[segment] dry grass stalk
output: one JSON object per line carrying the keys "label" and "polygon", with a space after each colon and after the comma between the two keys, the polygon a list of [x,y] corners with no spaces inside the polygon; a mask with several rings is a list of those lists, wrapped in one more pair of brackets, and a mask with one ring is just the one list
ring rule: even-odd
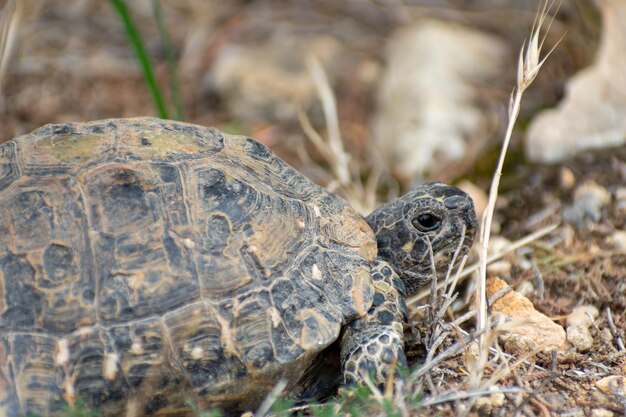
{"label": "dry grass stalk", "polygon": [[486,330],[479,340],[479,353],[478,364],[470,378],[470,384],[473,388],[479,386],[487,361],[489,349],[489,328],[487,311],[486,284],[487,252],[495,206],[498,194],[498,189],[505,157],[512,136],[513,128],[519,113],[522,97],[525,91],[533,82],[543,64],[552,51],[548,52],[544,58],[540,60],[541,50],[545,41],[545,35],[541,36],[541,29],[544,25],[556,2],[545,1],[533,25],[529,42],[521,47],[518,63],[517,83],[511,95],[508,113],[508,122],[497,165],[490,188],[488,203],[481,222],[481,232],[479,237],[480,247],[479,274],[476,297],[477,301],[477,328]]}
{"label": "dry grass stalk", "polygon": [[287,380],[281,379],[274,387],[266,397],[257,410],[254,415],[254,417],[263,417],[267,416],[272,407],[280,397],[283,392],[287,386]]}
{"label": "dry grass stalk", "polygon": [[[511,243],[503,249],[487,258],[487,265],[502,258],[506,255],[539,239],[555,230],[558,226],[558,224],[552,224],[554,225],[547,226],[537,231]],[[479,269],[479,263],[473,264],[465,268],[464,263],[458,268],[457,273],[458,277],[454,277],[458,281],[455,286],[473,273]],[[407,300],[407,304],[410,306],[414,305],[430,296],[430,289],[424,289]],[[446,287],[446,282],[442,282],[437,285],[438,290]]]}
{"label": "dry grass stalk", "polygon": [[323,138],[313,127],[305,113],[300,112],[299,117],[304,133],[331,168],[331,179],[326,186],[329,190],[340,194],[358,211],[363,215],[368,214],[375,208],[377,203],[376,190],[380,176],[379,171],[375,169],[370,175],[366,184],[361,183],[361,171],[344,147],[340,131],[335,97],[325,72],[318,60],[314,57],[310,57],[307,62],[309,70],[314,80],[315,86],[322,105],[327,131],[328,139]]}
{"label": "dry grass stalk", "polygon": [[16,39],[23,8],[21,0],[8,0],[1,12],[0,19],[0,109],[4,107],[4,91],[3,84],[9,61]]}

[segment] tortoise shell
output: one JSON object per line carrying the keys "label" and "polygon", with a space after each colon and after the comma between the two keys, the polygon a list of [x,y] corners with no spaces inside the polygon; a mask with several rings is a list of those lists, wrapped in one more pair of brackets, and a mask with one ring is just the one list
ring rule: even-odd
{"label": "tortoise shell", "polygon": [[190,400],[203,404],[256,403],[281,376],[294,383],[318,352],[338,338],[341,326],[369,309],[373,296],[370,267],[376,256],[376,241],[370,228],[353,209],[294,170],[263,145],[247,137],[231,136],[214,129],[150,118],[104,120],[82,124],[49,125],[0,146],[0,415],[14,416],[31,412],[47,414],[80,396],[99,407],[106,416],[134,406],[138,414],[174,412]]}

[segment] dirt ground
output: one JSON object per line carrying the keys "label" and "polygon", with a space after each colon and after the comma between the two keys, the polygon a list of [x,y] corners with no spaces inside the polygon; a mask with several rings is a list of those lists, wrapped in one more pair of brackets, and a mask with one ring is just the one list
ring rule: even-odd
{"label": "dirt ground", "polygon": [[[504,195],[504,206],[499,212],[505,225],[501,235],[513,238],[527,234],[542,225],[560,223],[553,235],[552,242],[534,244],[532,259],[535,267],[522,272],[512,267],[510,282],[516,289],[523,281],[530,281],[543,287],[543,295],[536,292],[529,296],[535,307],[540,311],[565,326],[565,318],[576,306],[593,305],[601,312],[591,328],[593,344],[587,351],[569,353],[559,357],[554,365],[549,357],[537,356],[537,362],[554,371],[542,376],[528,370],[520,370],[517,376],[534,388],[538,387],[534,406],[545,415],[592,415],[592,410],[603,408],[613,411],[618,416],[626,412],[624,397],[604,395],[594,388],[597,381],[608,375],[626,375],[626,351],[617,347],[615,335],[621,335],[623,341],[626,325],[626,254],[623,246],[615,246],[611,237],[626,229],[626,215],[623,199],[612,199],[601,211],[601,218],[596,222],[587,218],[576,227],[569,224],[563,215],[574,199],[572,193],[579,184],[593,182],[617,196],[626,179],[626,148],[622,148],[585,153],[558,166],[546,167],[529,166],[515,171],[520,183]],[[607,320],[607,309],[611,312],[618,333],[610,332]],[[576,185],[567,184],[567,178],[575,178]]]}
{"label": "dirt ground", "polygon": [[[589,1],[564,3],[547,40],[549,50],[565,31],[569,33],[548,61],[526,97],[503,177],[496,217],[500,235],[514,241],[549,224],[560,224],[552,234],[506,257],[511,268],[499,276],[515,288],[530,282],[535,290],[527,296],[538,310],[565,327],[565,318],[578,305],[593,305],[600,311],[591,329],[594,346],[583,352],[572,350],[557,357],[540,353],[522,363],[499,383],[524,387],[533,394],[507,394],[505,405],[473,409],[475,415],[599,416],[599,409],[626,416],[626,396],[604,394],[595,384],[608,375],[626,376],[626,350],[618,344],[626,339],[626,243],[614,242],[626,228],[626,149],[598,150],[549,167],[525,162],[520,143],[529,120],[542,108],[551,107],[562,97],[565,80],[592,60],[598,40],[599,17]],[[233,44],[253,45],[271,37],[290,36],[294,33],[328,34],[349,48],[351,56],[335,63],[332,86],[336,96],[340,126],[347,150],[355,159],[365,158],[372,138],[369,121],[376,108],[375,85],[383,64],[384,44],[395,28],[420,16],[437,16],[472,25],[502,38],[510,47],[511,68],[483,90],[483,109],[497,121],[481,143],[461,164],[448,165],[427,175],[429,180],[468,181],[487,191],[505,123],[507,98],[514,84],[515,64],[522,40],[528,35],[534,15],[534,2],[516,1],[330,1],[163,1],[167,27],[177,54],[184,121],[217,127],[226,131],[243,132],[264,142],[315,180],[324,163],[308,143],[311,159],[302,159],[296,148],[307,141],[297,117],[241,118],[228,105],[229,98],[218,92],[209,75],[221,50]],[[151,99],[124,31],[109,2],[93,0],[72,1],[22,1],[21,19],[0,94],[0,143],[45,124],[155,114]],[[131,8],[154,64],[158,80],[167,86],[168,71],[149,1],[136,1]],[[573,213],[576,189],[592,181],[610,196],[597,210],[597,216]],[[463,414],[453,400],[422,411],[423,415],[448,415]],[[462,374],[462,358],[456,357],[447,366],[455,376]],[[317,129],[324,130],[324,121],[316,118],[313,104],[310,117]],[[615,328],[612,332],[607,314],[610,310]],[[455,388],[455,377],[442,383]],[[408,188],[408,183],[394,182],[399,189]]]}

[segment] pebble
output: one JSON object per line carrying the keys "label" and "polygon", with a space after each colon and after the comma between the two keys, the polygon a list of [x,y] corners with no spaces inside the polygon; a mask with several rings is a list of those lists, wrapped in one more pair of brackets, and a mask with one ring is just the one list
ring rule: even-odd
{"label": "pebble", "polygon": [[[565,330],[559,325],[543,314],[536,310],[530,300],[515,291],[511,290],[492,303],[491,309],[495,313],[500,313],[508,319],[496,328],[505,342],[505,350],[517,353],[534,351],[537,347],[546,352],[554,350],[565,351],[568,347]],[[500,278],[489,278],[487,284],[487,296],[490,297],[509,285]]]}
{"label": "pebble", "polygon": [[602,210],[611,200],[611,194],[606,188],[599,185],[593,181],[587,181],[576,189],[574,196],[574,201],[572,205],[564,207],[563,212],[563,218],[569,223],[578,228],[582,226],[586,220],[590,220],[595,223],[599,222],[602,216]]}
{"label": "pebble", "polygon": [[595,306],[591,305],[583,305],[575,308],[570,314],[566,320],[566,324],[568,327],[573,326],[579,326],[589,328],[593,324],[593,320],[599,316],[599,311]]}
{"label": "pebble", "polygon": [[567,339],[579,352],[588,351],[593,345],[593,339],[588,330],[577,327],[569,327],[566,329]]}
{"label": "pebble", "polygon": [[626,253],[626,231],[615,231],[613,234],[607,237],[606,242],[609,246],[618,251]]}
{"label": "pebble", "polygon": [[510,276],[512,266],[510,262],[503,260],[493,262],[487,266],[487,269],[490,274],[501,276]]}
{"label": "pebble", "polygon": [[591,415],[593,417],[613,417],[614,415],[615,414],[611,411],[606,409],[600,408],[598,409],[596,409],[592,410]]}
{"label": "pebble", "polygon": [[498,386],[493,385],[488,388],[493,393],[487,397],[479,397],[474,404],[474,409],[477,410],[480,416],[490,416],[493,410],[500,408],[504,405],[505,396],[500,390]]}
{"label": "pebble", "polygon": [[511,245],[511,241],[501,236],[494,236],[489,239],[488,250],[488,255],[490,256],[494,254],[502,252]]}
{"label": "pebble", "polygon": [[596,387],[605,394],[621,396],[626,396],[626,377],[622,376],[615,375],[611,375],[601,379],[596,382]]}
{"label": "pebble", "polygon": [[593,339],[589,331],[594,319],[598,317],[599,313],[598,309],[594,306],[590,305],[584,305],[575,308],[566,320],[566,326],[567,340],[579,351],[588,351],[593,345]]}
{"label": "pebble", "polygon": [[519,294],[525,297],[527,297],[533,294],[535,290],[534,285],[529,281],[523,281],[523,282],[519,284],[516,290]]}

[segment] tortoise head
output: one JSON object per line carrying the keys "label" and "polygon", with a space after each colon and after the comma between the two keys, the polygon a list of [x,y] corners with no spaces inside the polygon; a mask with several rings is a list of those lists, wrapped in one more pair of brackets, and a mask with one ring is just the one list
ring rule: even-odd
{"label": "tortoise head", "polygon": [[408,295],[415,293],[419,288],[429,283],[433,275],[433,268],[429,247],[432,247],[434,266],[438,278],[445,276],[456,251],[460,250],[456,260],[462,259],[463,255],[468,252],[472,244],[477,226],[477,222],[472,199],[464,192],[457,188],[440,183],[429,183],[422,186],[398,199],[384,205],[369,215],[366,220],[376,235],[379,256],[389,262],[404,282]]}

